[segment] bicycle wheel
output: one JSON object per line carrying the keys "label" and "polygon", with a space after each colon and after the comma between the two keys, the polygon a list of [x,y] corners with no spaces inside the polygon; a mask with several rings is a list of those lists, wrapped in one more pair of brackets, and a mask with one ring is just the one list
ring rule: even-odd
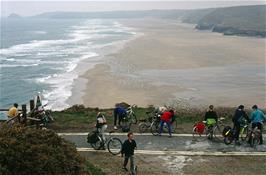
{"label": "bicycle wheel", "polygon": [[116,138],[112,138],[108,141],[107,146],[108,150],[111,154],[116,155],[120,153],[121,153],[122,149],[122,143],[120,139]]}
{"label": "bicycle wheel", "polygon": [[201,136],[201,135],[198,131],[197,126],[194,126],[192,130],[192,134],[193,138],[194,139],[199,136],[200,138]]}
{"label": "bicycle wheel", "polygon": [[224,139],[223,139],[225,144],[227,145],[231,144],[233,140],[232,137],[228,136],[225,136]]}
{"label": "bicycle wheel", "polygon": [[158,136],[159,134],[159,129],[160,127],[158,122],[154,122],[153,124],[152,122],[151,128],[151,132],[154,136]]}
{"label": "bicycle wheel", "polygon": [[223,139],[222,133],[224,128],[224,126],[222,125],[218,126],[218,125],[214,127],[213,130],[213,137],[218,141],[222,141]]}
{"label": "bicycle wheel", "polygon": [[140,123],[139,126],[139,132],[142,133],[146,132],[149,126],[145,123]]}
{"label": "bicycle wheel", "polygon": [[214,127],[210,126],[207,128],[206,135],[207,139],[212,140],[213,140],[213,128]]}
{"label": "bicycle wheel", "polygon": [[129,126],[130,124],[130,123],[127,117],[123,117],[121,121],[121,127],[124,128]]}
{"label": "bicycle wheel", "polygon": [[138,121],[136,115],[134,113],[130,115],[131,123],[133,124],[137,124]]}
{"label": "bicycle wheel", "polygon": [[260,143],[260,140],[257,134],[256,133],[252,133],[252,135],[250,141],[250,145],[253,149],[254,148]]}

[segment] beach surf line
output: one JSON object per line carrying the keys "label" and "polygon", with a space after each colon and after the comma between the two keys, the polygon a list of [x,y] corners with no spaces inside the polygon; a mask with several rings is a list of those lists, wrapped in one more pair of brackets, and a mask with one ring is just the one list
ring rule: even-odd
{"label": "beach surf line", "polygon": [[[166,151],[148,150],[135,150],[135,154],[144,155],[168,155],[187,156],[266,156],[266,152],[218,152],[198,151]],[[78,152],[100,152],[105,153],[108,151],[102,150],[94,150],[93,148],[89,148],[79,147],[77,149]]]}

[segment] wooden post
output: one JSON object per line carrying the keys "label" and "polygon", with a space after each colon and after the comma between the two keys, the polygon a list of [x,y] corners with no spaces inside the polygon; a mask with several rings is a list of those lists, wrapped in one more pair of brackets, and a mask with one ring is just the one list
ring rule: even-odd
{"label": "wooden post", "polygon": [[25,121],[27,118],[27,105],[23,104],[25,105],[22,105],[22,116]]}
{"label": "wooden post", "polygon": [[30,110],[31,112],[34,108],[35,107],[34,100],[30,100]]}

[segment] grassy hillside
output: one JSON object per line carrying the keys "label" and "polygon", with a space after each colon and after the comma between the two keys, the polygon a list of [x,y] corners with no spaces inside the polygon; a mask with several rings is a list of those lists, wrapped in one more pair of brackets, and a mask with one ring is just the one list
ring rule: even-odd
{"label": "grassy hillside", "polygon": [[266,5],[259,5],[257,6],[241,6],[237,7],[219,8],[209,13],[205,16],[197,23],[196,28],[202,30],[211,30],[217,32],[223,33],[226,35],[238,35],[253,36],[257,36],[266,37],[266,21],[265,17],[266,13]]}
{"label": "grassy hillside", "polygon": [[[99,111],[105,114],[107,121],[109,126],[108,129],[112,129],[113,123],[113,109],[86,108],[81,105],[76,105],[63,111],[53,112],[52,115],[55,119],[55,121],[49,125],[49,128],[54,130],[57,132],[69,132],[67,131],[76,132],[82,132],[80,131],[86,132],[91,131],[95,126],[96,120],[96,116]],[[178,130],[178,133],[191,133],[191,128],[195,122],[202,121],[206,110],[205,108],[196,108],[181,106],[177,106],[173,108],[176,110],[176,114],[177,118],[176,118]],[[234,107],[217,107],[215,109],[220,117],[225,117],[227,123],[231,124],[231,119],[235,109]],[[133,109],[138,119],[138,120],[142,121],[148,117],[146,112],[155,110],[153,107],[142,108],[144,107],[137,107]],[[138,125],[133,125],[132,132],[138,132]],[[250,111],[247,112],[250,113]]]}
{"label": "grassy hillside", "polygon": [[182,22],[187,23],[196,24],[204,17],[215,10],[216,9],[202,9],[198,10],[189,10],[185,11],[182,15],[181,14],[179,18]]}
{"label": "grassy hillside", "polygon": [[102,12],[54,12],[44,13],[31,17],[32,18],[64,19],[92,19],[96,18],[109,19],[119,19],[124,18],[128,19],[137,18],[160,18],[165,19],[180,20],[185,23],[191,23],[196,24],[196,28],[200,30],[211,30],[214,32],[218,32],[222,33],[226,35],[237,35],[266,37],[266,5],[254,5],[252,6],[241,6],[220,8],[206,9],[184,10],[157,10],[135,11],[124,11]]}

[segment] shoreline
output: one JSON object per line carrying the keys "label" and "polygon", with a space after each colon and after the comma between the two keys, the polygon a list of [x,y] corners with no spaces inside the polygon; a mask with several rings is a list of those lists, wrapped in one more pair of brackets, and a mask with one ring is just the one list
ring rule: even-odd
{"label": "shoreline", "polygon": [[[103,52],[101,53],[96,53],[99,54],[93,58],[98,60],[97,63],[92,64],[91,62],[87,60],[83,60],[79,62],[75,70],[79,70],[78,77],[78,78],[74,80],[73,85],[71,90],[72,94],[66,101],[69,107],[70,107],[77,104],[84,104],[84,101],[83,96],[86,95],[86,89],[87,85],[90,81],[85,75],[90,71],[98,67],[98,65],[104,64],[107,61],[103,59],[109,55],[116,53],[123,49],[126,44],[136,39],[142,35],[144,34],[142,33],[137,33],[135,32],[136,28],[129,28],[120,23],[119,24],[119,20],[113,22],[117,23],[118,22],[118,25],[123,25],[120,27],[124,28],[133,34],[134,34],[130,39],[117,41],[113,44],[108,44],[102,48]],[[84,65],[89,65],[92,67],[88,68],[84,68],[87,67]]]}
{"label": "shoreline", "polygon": [[[81,103],[87,107],[94,107],[107,108],[112,107],[115,103],[123,101],[132,104],[136,104],[144,107],[151,104],[156,105],[161,105],[179,102],[182,102],[197,106],[211,104],[222,106],[236,106],[240,103],[248,105],[257,104],[264,108],[266,105],[261,98],[263,92],[261,91],[262,85],[253,88],[253,95],[237,93],[237,89],[233,88],[225,87],[229,94],[224,96],[225,92],[222,87],[217,88],[217,92],[210,92],[216,87],[208,87],[199,83],[195,83],[202,87],[194,87],[195,75],[205,79],[212,71],[217,76],[222,73],[230,78],[223,80],[227,83],[234,82],[235,78],[230,75],[227,71],[234,70],[236,74],[247,76],[244,71],[246,66],[251,65],[250,71],[257,70],[259,74],[263,68],[257,66],[266,64],[259,56],[255,57],[252,61],[248,59],[250,55],[245,56],[245,53],[241,53],[242,46],[247,47],[247,52],[258,51],[258,55],[262,55],[266,53],[260,50],[260,45],[262,41],[247,37],[231,37],[212,32],[199,31],[185,24],[180,24],[173,20],[164,22],[153,19],[144,19],[142,20],[119,20],[123,25],[134,28],[145,34],[124,44],[117,52],[105,55],[102,63],[97,64],[80,77],[87,81],[86,86],[84,89]],[[211,43],[204,43],[201,37],[209,37]],[[202,53],[200,49],[195,55],[189,52],[194,52],[201,48],[209,51]],[[255,43],[259,48],[250,48],[249,43]],[[212,55],[225,60],[211,60]],[[238,100],[228,100],[233,93]],[[197,41],[201,41],[197,47],[193,41],[195,36]],[[228,41],[232,42],[226,48],[218,47],[225,45]],[[213,49],[220,50],[219,55],[210,51]],[[184,48],[190,51],[175,51],[179,48]],[[174,77],[179,75],[184,76],[185,79]],[[229,50],[228,54],[222,53],[225,49]],[[235,47],[236,50],[230,50],[230,45]],[[252,86],[242,90],[244,92],[251,88]],[[234,60],[231,59],[232,55],[238,58]],[[168,60],[166,61],[160,59],[160,56]],[[257,78],[256,83],[262,80]],[[240,40],[244,45],[239,44]],[[190,47],[196,50],[189,50]],[[236,83],[241,84],[242,80]],[[237,70],[238,66],[242,69]],[[210,39],[216,39],[214,42]],[[233,86],[229,84],[225,86]],[[219,45],[216,48],[215,44]]]}

